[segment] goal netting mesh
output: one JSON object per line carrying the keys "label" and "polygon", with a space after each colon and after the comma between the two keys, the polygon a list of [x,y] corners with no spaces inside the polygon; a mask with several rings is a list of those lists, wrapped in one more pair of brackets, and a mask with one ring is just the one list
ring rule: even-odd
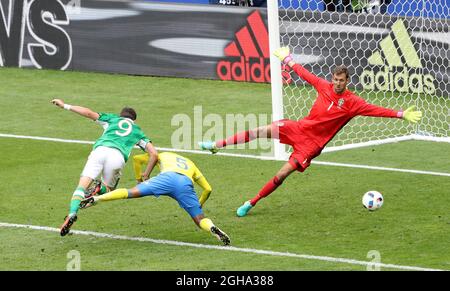
{"label": "goal netting mesh", "polygon": [[[290,46],[295,61],[301,64],[315,74],[330,81],[333,67],[343,64],[350,68],[351,76],[350,89],[369,102],[381,106],[396,109],[404,109],[413,104],[423,112],[424,118],[416,125],[398,119],[363,117],[356,117],[327,144],[328,149],[346,148],[350,145],[361,145],[407,139],[417,139],[449,141],[450,105],[449,91],[450,59],[450,0],[412,1],[393,0],[384,6],[378,1],[347,1],[334,1],[341,4],[325,9],[323,3],[332,1],[317,1],[283,0],[278,2],[280,46]],[[298,120],[307,115],[317,95],[315,89],[299,78],[286,67],[282,67],[284,83],[282,91],[283,114],[285,118]]]}

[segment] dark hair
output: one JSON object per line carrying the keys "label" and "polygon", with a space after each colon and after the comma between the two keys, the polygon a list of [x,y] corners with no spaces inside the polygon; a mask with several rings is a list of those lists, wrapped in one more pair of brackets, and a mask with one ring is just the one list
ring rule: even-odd
{"label": "dark hair", "polygon": [[349,73],[349,71],[347,67],[343,65],[338,65],[340,66],[337,66],[333,69],[332,74],[335,75],[339,75],[345,73],[347,79],[349,79],[350,78]]}
{"label": "dark hair", "polygon": [[122,117],[129,118],[133,120],[136,120],[137,116],[137,114],[135,110],[133,108],[129,107],[126,107],[121,110],[120,115]]}

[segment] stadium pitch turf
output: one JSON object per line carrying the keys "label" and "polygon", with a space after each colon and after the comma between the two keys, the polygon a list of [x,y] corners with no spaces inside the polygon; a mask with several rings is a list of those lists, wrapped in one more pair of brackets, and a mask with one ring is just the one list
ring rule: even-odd
{"label": "stadium pitch turf", "polygon": [[[314,164],[304,173],[293,173],[277,191],[262,201],[243,219],[235,215],[236,208],[257,193],[264,183],[274,175],[284,162],[231,157],[184,153],[196,163],[211,183],[213,191],[204,209],[207,216],[231,236],[233,248],[305,255],[299,257],[279,256],[255,252],[228,251],[218,248],[206,248],[76,234],[61,238],[55,231],[0,226],[0,270],[65,270],[69,261],[68,254],[74,250],[80,253],[82,270],[366,270],[368,266],[350,262],[350,260],[372,262],[374,251],[379,253],[381,263],[395,265],[381,270],[397,270],[399,266],[450,270],[450,216],[448,212],[450,177],[426,174],[398,172]],[[50,100],[56,97],[100,111],[117,112],[125,105],[135,107],[138,112],[138,122],[157,147],[171,148],[171,135],[178,126],[171,124],[173,116],[184,113],[192,118],[195,106],[202,105],[203,114],[271,114],[270,85],[170,78],[158,78],[89,73],[9,69],[1,68],[0,73],[0,107],[2,111],[0,134],[46,137],[75,140],[94,141],[101,133],[101,128],[93,122],[51,105]],[[0,223],[41,226],[58,229],[67,212],[71,195],[92,146],[87,144],[0,137],[2,156],[0,160],[0,176],[3,181],[0,202]],[[133,238],[142,238],[209,246],[221,246],[216,239],[197,228],[186,213],[170,197],[148,198],[111,202],[81,211],[73,229]],[[316,161],[354,164],[443,173],[450,173],[448,160],[449,144],[441,143],[409,141],[323,154]],[[361,197],[367,190],[378,190],[384,194],[385,202],[380,210],[371,213],[362,208]],[[135,186],[131,163],[127,163],[121,183],[122,187]],[[259,154],[259,149],[226,150],[231,153]],[[349,261],[322,260],[318,257],[344,258]]]}

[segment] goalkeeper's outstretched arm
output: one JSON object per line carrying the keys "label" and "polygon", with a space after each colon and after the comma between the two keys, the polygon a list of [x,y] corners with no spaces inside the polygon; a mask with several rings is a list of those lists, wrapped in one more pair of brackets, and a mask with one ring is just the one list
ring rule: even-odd
{"label": "goalkeeper's outstretched arm", "polygon": [[406,120],[412,123],[417,123],[422,117],[422,112],[414,110],[415,106],[411,106],[407,109],[403,111],[402,110],[398,111],[368,103],[360,97],[355,101],[355,106],[354,116],[360,115],[363,116],[381,117],[400,118]]}
{"label": "goalkeeper's outstretched arm", "polygon": [[319,90],[319,86],[321,82],[324,82],[324,80],[316,76],[299,64],[295,62],[291,53],[289,47],[281,47],[277,49],[272,53],[278,58],[279,58],[282,63],[292,68],[298,76],[309,83],[313,86],[318,90]]}
{"label": "goalkeeper's outstretched arm", "polygon": [[402,118],[408,121],[413,123],[417,123],[422,117],[422,113],[423,112],[414,110],[415,108],[414,104],[413,106],[410,106],[409,108],[402,112]]}

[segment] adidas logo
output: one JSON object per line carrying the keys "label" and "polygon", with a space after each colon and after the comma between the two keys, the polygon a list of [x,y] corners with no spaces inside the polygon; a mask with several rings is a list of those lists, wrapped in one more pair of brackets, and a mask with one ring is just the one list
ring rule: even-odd
{"label": "adidas logo", "polygon": [[374,66],[372,70],[364,70],[360,76],[360,82],[365,90],[372,90],[377,89],[383,91],[391,91],[432,94],[436,92],[436,88],[434,84],[434,77],[429,74],[419,74],[423,67],[417,52],[414,47],[403,21],[400,19],[393,24],[392,29],[393,37],[390,35],[381,40],[379,44],[381,51],[375,51],[368,59],[369,65]]}
{"label": "adidas logo", "polygon": [[[224,52],[226,59],[218,62],[216,68],[217,74],[221,80],[248,81],[257,82],[270,82],[270,56],[268,32],[267,28],[259,12],[254,10],[247,18],[248,24],[235,33],[236,40],[231,42],[225,47]],[[292,81],[287,69],[284,69],[283,76],[288,81]]]}

